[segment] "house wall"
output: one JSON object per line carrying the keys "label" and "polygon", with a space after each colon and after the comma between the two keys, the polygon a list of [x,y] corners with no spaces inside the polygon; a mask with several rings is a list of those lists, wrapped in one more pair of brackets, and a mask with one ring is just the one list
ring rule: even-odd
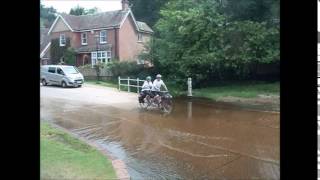
{"label": "house wall", "polygon": [[[71,32],[70,30],[64,23],[61,19],[59,19],[56,24],[51,33],[50,36],[51,39],[59,38],[60,36],[60,34],[65,34],[66,38],[70,38],[70,43],[71,47],[75,48],[79,48],[85,46],[96,46],[96,39],[95,34],[99,34],[101,30],[99,30],[93,31],[93,33],[90,31],[86,31],[87,35],[87,45],[82,45],[81,42],[81,36],[82,32]],[[115,57],[116,55],[116,46],[115,33],[116,35],[115,29],[106,29],[107,31],[107,43],[112,45],[111,52],[112,57]]]}
{"label": "house wall", "polygon": [[[112,45],[111,52],[112,57],[115,57],[116,53],[115,44],[115,30],[113,29],[108,29],[107,32],[107,44],[111,44]],[[88,45],[92,45],[96,46],[96,42],[95,33],[100,34],[100,31],[102,30],[97,30],[92,33],[90,31],[86,32],[87,34],[88,40]],[[77,42],[77,48],[81,47],[82,46],[87,46],[85,45],[81,45],[81,32],[77,33],[76,33],[79,38],[79,42]]]}
{"label": "house wall", "polygon": [[70,38],[70,46],[74,48],[78,48],[80,43],[80,38],[79,38],[80,36],[76,34],[78,33],[74,33],[69,30],[69,31],[53,32],[51,32],[50,36],[51,40],[56,38],[60,38],[60,34],[65,34],[66,39],[67,38]]}
{"label": "house wall", "polygon": [[142,42],[138,42],[138,33],[136,29],[133,21],[130,15],[128,17],[124,22],[119,32],[119,57],[120,61],[124,61],[127,60],[132,61],[136,61],[140,53],[144,48],[144,43],[150,39],[150,35],[143,33],[143,35]]}

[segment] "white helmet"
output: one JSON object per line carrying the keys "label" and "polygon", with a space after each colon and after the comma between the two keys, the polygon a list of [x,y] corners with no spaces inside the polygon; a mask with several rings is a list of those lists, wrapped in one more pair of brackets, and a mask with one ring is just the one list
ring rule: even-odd
{"label": "white helmet", "polygon": [[158,75],[157,73],[156,78],[161,78],[162,77],[159,73]]}

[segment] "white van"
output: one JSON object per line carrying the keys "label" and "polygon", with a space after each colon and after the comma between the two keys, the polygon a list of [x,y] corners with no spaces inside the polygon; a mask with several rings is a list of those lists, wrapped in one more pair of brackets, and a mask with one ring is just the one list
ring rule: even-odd
{"label": "white van", "polygon": [[65,88],[66,87],[70,86],[75,87],[81,87],[84,82],[84,78],[83,76],[76,67],[72,66],[62,65],[44,65],[42,66],[41,67],[41,74],[40,78],[42,85],[46,86],[47,85],[60,85]]}

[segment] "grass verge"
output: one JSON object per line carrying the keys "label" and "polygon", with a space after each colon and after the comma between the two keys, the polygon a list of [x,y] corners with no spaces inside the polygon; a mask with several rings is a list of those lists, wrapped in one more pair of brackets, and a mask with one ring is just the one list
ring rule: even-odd
{"label": "grass verge", "polygon": [[111,81],[102,81],[90,80],[86,80],[85,84],[86,83],[96,85],[98,85],[106,87],[114,88],[118,88],[118,84],[115,83]]}
{"label": "grass verge", "polygon": [[116,179],[116,174],[114,170],[111,162],[102,154],[97,150],[77,139],[64,132],[53,127],[49,124],[45,122],[41,122],[40,141],[40,173],[41,179]]}
{"label": "grass verge", "polygon": [[280,88],[279,82],[272,83],[256,82],[246,82],[242,83],[238,83],[228,84],[223,85],[204,88],[196,89],[193,90],[193,96],[198,97],[203,97],[215,100],[219,98],[226,97],[230,97],[251,98],[255,98],[259,96],[257,95],[275,95],[279,96]]}
{"label": "grass verge", "polygon": [[[218,98],[229,97],[251,98],[255,98],[259,95],[279,95],[280,91],[280,86],[279,82],[267,83],[269,82],[251,81],[245,82],[226,82],[222,84],[217,84],[210,87],[203,88],[193,89],[193,97],[199,97],[208,98],[213,100],[217,100]],[[177,85],[169,82],[167,85],[170,92],[174,97],[183,96],[187,94],[187,90],[180,90]],[[114,82],[110,81],[87,81],[87,83],[92,84],[108,87],[114,88],[118,88],[118,84]],[[127,91],[127,87],[122,86],[120,90]],[[131,87],[131,92],[136,92],[136,89],[133,87]]]}

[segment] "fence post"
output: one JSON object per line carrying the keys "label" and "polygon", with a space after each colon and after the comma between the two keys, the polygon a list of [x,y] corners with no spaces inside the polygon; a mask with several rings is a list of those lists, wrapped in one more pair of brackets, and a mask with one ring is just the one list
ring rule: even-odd
{"label": "fence post", "polygon": [[139,95],[139,78],[137,78],[137,92]]}
{"label": "fence post", "polygon": [[120,76],[118,76],[118,89],[120,92]]}
{"label": "fence post", "polygon": [[128,92],[130,92],[130,82],[129,81],[130,77],[128,77],[128,84],[127,82],[128,88]]}
{"label": "fence post", "polygon": [[188,92],[187,96],[190,97],[192,97],[192,79],[190,78],[188,78],[188,83],[187,81],[188,87]]}

